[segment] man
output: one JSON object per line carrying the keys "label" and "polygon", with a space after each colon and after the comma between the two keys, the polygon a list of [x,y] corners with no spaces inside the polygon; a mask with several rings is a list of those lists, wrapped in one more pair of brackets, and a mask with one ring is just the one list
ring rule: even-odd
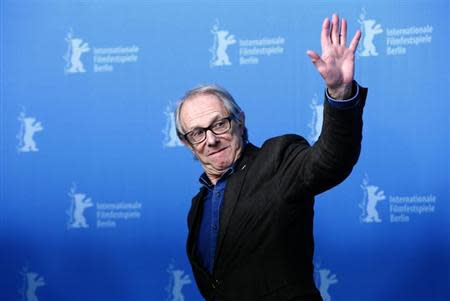
{"label": "man", "polygon": [[304,138],[296,135],[286,135],[269,139],[259,149],[248,142],[245,115],[228,92],[214,85],[204,86],[189,91],[178,104],[176,115],[177,132],[180,138],[200,162],[204,170],[200,180],[202,187],[200,191],[193,199],[188,218],[189,233],[187,243],[187,252],[199,290],[206,300],[225,301],[268,300],[322,300],[313,280],[313,214],[314,196],[338,184],[348,176],[359,156],[362,126],[362,112],[367,90],[358,86],[354,80],[354,54],[361,35],[358,31],[346,49],[347,22],[333,15],[332,20],[324,19],[321,35],[322,57],[312,51],[306,52],[326,82],[323,129],[319,140],[311,147]]}

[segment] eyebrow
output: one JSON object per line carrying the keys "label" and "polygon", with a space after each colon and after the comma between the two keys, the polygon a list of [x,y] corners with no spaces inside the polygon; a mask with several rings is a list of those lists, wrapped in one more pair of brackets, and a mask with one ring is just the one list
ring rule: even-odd
{"label": "eyebrow", "polygon": [[187,133],[197,129],[204,129],[211,126],[213,124],[218,121],[227,117],[227,116],[216,115],[211,121],[207,127],[203,127],[197,126],[190,129],[185,132]]}

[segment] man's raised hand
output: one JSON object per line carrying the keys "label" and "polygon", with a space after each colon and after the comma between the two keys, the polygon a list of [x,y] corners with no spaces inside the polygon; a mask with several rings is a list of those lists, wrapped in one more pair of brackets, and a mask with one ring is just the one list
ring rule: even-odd
{"label": "man's raised hand", "polygon": [[311,50],[306,51],[309,56],[326,83],[329,95],[336,99],[345,99],[351,97],[352,84],[354,73],[354,68],[355,52],[362,33],[358,30],[351,41],[348,48],[346,47],[347,35],[347,21],[343,18],[340,24],[338,15],[334,14],[331,21],[327,18],[323,21],[321,35],[321,39],[322,55],[320,56],[315,52]]}

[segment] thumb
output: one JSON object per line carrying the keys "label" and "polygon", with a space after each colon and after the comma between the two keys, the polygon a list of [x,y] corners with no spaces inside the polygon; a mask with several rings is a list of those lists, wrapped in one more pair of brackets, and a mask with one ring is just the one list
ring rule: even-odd
{"label": "thumb", "polygon": [[319,60],[320,60],[320,56],[315,52],[311,50],[307,50],[306,54],[309,56],[313,63],[314,63]]}
{"label": "thumb", "polygon": [[319,73],[323,76],[326,68],[326,64],[316,52],[309,50],[306,53],[310,58],[312,62],[316,67]]}

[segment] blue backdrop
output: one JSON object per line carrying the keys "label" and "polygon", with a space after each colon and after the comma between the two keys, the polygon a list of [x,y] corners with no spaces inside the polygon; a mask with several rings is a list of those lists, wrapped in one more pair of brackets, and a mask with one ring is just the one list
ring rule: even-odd
{"label": "blue backdrop", "polygon": [[324,300],[450,300],[449,265],[450,250],[449,203],[449,14],[449,1],[158,1],[72,1],[2,0],[1,5],[0,155],[0,300],[99,300],[200,300],[185,253],[186,217],[191,198],[198,191],[201,168],[174,135],[173,112],[176,102],[186,90],[201,83],[217,83],[229,89],[246,113],[251,142],[258,145],[272,136],[287,133],[301,133],[313,143],[320,132],[324,83],[305,53],[309,48],[320,52],[320,32],[322,20],[335,12],[348,19],[350,35],[360,28],[363,34],[357,53],[355,77],[361,85],[370,87],[364,118],[363,148],[360,159],[351,176],[340,186],[317,197],[315,228],[316,245],[315,278]]}

